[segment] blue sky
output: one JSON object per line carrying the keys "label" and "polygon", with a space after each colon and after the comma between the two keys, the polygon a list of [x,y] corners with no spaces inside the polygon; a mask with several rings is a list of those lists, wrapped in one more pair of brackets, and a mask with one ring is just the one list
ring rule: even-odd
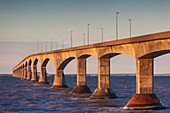
{"label": "blue sky", "polygon": [[[132,36],[135,36],[152,33],[166,31],[170,30],[170,17],[169,13],[170,9],[170,0],[0,0],[0,37],[1,47],[0,51],[1,57],[1,62],[6,60],[9,58],[14,59],[7,63],[2,63],[0,64],[2,72],[6,73],[10,72],[11,68],[16,64],[26,55],[30,53],[31,49],[36,48],[34,43],[38,42],[51,41],[52,38],[56,42],[61,43],[61,39],[64,41],[65,47],[69,47],[70,43],[70,31],[73,30],[73,46],[83,45],[83,33],[87,34],[87,24],[90,24],[90,43],[94,43],[101,42],[101,31],[100,27],[104,29],[104,41],[115,40],[115,26],[116,12],[119,12],[119,39],[129,37],[129,23],[128,19],[132,19]],[[135,72],[135,60],[126,56],[121,56],[116,58],[119,66],[113,66],[117,70],[119,70],[115,72],[121,72],[120,67],[124,68],[124,72]],[[163,58],[160,57],[160,62],[164,62],[161,59],[167,60],[164,64],[168,61],[169,57],[166,54]],[[159,73],[163,72],[167,72],[162,65],[162,68],[157,69]],[[129,62],[133,62],[133,66],[128,67]],[[19,43],[20,42],[27,42],[27,46]],[[94,69],[90,70],[89,68],[89,72],[93,72]],[[96,62],[92,62],[91,65],[96,64]],[[131,59],[128,63],[127,59]],[[74,62],[70,64],[70,65],[74,65]],[[70,70],[66,71],[69,72]]]}

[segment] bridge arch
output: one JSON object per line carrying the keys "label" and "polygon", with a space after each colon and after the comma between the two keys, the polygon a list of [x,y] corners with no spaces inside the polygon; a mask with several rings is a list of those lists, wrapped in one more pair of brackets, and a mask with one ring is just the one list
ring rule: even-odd
{"label": "bridge arch", "polygon": [[65,80],[64,70],[65,68],[68,64],[68,63],[74,59],[76,58],[74,57],[71,57],[67,58],[62,61],[62,60],[58,63],[58,67],[56,69],[56,73],[54,77],[53,86],[52,84],[53,89],[55,87],[68,87]]}
{"label": "bridge arch", "polygon": [[79,55],[77,59],[81,58],[79,59],[85,59],[93,55],[88,54],[84,54],[80,56]]}
{"label": "bridge arch", "polygon": [[120,55],[120,53],[110,53],[106,54],[102,56],[101,55],[99,59],[104,58],[109,58],[109,59],[117,55]]}
{"label": "bridge arch", "polygon": [[140,57],[139,58],[139,59],[146,58],[155,58],[160,56],[166,54],[170,53],[170,50],[161,50],[159,51],[151,52]]}
{"label": "bridge arch", "polygon": [[27,67],[27,63],[28,64],[26,60],[24,68],[25,67]]}
{"label": "bridge arch", "polygon": [[32,62],[31,58],[28,63],[29,66],[31,66]]}
{"label": "bridge arch", "polygon": [[48,63],[50,59],[48,58],[46,58],[43,62],[41,66],[43,67],[47,67],[46,66]]}
{"label": "bridge arch", "polygon": [[57,69],[58,70],[62,70],[66,67],[68,63],[74,59],[76,58],[74,57],[70,57],[68,58],[61,62],[61,63]]}
{"label": "bridge arch", "polygon": [[32,72],[31,81],[36,82],[34,81],[38,81],[39,77],[37,76],[39,76],[37,68],[38,66],[37,65],[39,61],[38,58],[33,58],[32,61]]}
{"label": "bridge arch", "polygon": [[33,62],[33,65],[37,65],[38,61],[37,57]]}
{"label": "bridge arch", "polygon": [[[53,65],[54,69],[55,67],[55,66],[51,59],[47,57],[42,61],[42,64],[40,65],[41,69],[39,78],[39,82],[42,83],[48,83],[47,76],[47,67],[46,67],[49,61],[51,61]],[[37,62],[36,60],[35,64]]]}

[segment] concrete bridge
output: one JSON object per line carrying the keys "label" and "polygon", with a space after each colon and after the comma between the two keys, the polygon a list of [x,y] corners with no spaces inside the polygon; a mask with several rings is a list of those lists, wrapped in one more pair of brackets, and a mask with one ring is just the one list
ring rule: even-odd
{"label": "concrete bridge", "polygon": [[[72,92],[75,93],[89,93],[91,92],[89,88],[86,84],[86,59],[91,56],[97,57],[98,61],[98,87],[92,94],[90,98],[115,98],[117,97],[114,91],[110,87],[110,59],[115,56],[122,54],[125,54],[131,56],[136,59],[136,93],[129,101],[123,109],[160,109],[165,108],[160,101],[154,92],[154,83],[153,79],[154,65],[154,58],[161,56],[170,52],[170,31],[166,32],[158,33],[141,36],[113,41],[106,42],[102,43],[92,44],[84,46],[70,48],[46,52],[35,54],[28,56],[24,59],[17,65],[13,69],[13,76],[24,79],[33,81],[37,81],[40,83],[48,83],[47,77],[46,66],[50,59],[53,64],[56,70],[52,87],[68,87],[65,81],[64,70],[66,66],[71,60],[76,59],[77,63],[77,84],[74,88]],[[39,78],[37,80],[37,65],[38,61],[41,67]]]}

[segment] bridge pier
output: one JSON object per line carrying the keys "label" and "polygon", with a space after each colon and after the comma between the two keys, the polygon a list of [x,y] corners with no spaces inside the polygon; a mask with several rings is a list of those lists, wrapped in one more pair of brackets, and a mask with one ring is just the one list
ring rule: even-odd
{"label": "bridge pier", "polygon": [[58,87],[60,87],[63,88],[61,87],[66,88],[68,87],[66,84],[64,72],[63,71],[65,70],[57,70],[55,76],[54,77],[54,81],[52,87],[53,88]]}
{"label": "bridge pier", "polygon": [[37,82],[37,65],[33,65],[33,69],[32,74],[31,81],[35,82],[36,80]]}
{"label": "bridge pier", "polygon": [[116,95],[110,87],[110,58],[102,58],[98,59],[98,87],[93,93],[90,98],[114,98],[118,97]]}
{"label": "bridge pier", "polygon": [[26,80],[30,81],[31,79],[31,72],[32,74],[31,70],[31,66],[29,64],[28,69],[28,71]]}
{"label": "bridge pier", "polygon": [[23,76],[23,68],[21,68],[20,71],[20,77],[22,80]]}
{"label": "bridge pier", "polygon": [[159,99],[156,95],[153,90],[154,90],[153,71],[153,59],[151,58],[147,58],[149,59],[137,59],[136,64],[137,71],[136,72],[136,93],[129,101],[124,108],[125,109],[161,109],[165,108],[161,103]]}
{"label": "bridge pier", "polygon": [[27,76],[27,67],[24,67],[24,78],[22,78],[26,80]]}
{"label": "bridge pier", "polygon": [[22,75],[21,79],[24,79],[24,66],[22,69]]}
{"label": "bridge pier", "polygon": [[86,58],[78,58],[77,61],[77,84],[72,91],[72,93],[76,93],[80,94],[87,93],[91,93],[91,91],[87,85],[86,84]]}
{"label": "bridge pier", "polygon": [[46,68],[47,67],[43,66],[42,65],[39,77],[39,81],[37,82],[44,84],[48,84],[47,77]]}
{"label": "bridge pier", "polygon": [[22,69],[20,67],[19,71],[18,78],[21,78],[22,73]]}

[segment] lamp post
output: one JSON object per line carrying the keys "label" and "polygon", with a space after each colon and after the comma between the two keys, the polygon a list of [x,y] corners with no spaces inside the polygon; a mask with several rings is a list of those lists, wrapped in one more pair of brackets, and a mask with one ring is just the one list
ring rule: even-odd
{"label": "lamp post", "polygon": [[42,46],[42,42],[40,42],[41,52],[43,52]]}
{"label": "lamp post", "polygon": [[119,12],[116,12],[116,40],[118,40],[118,18]]}
{"label": "lamp post", "polygon": [[53,39],[51,39],[51,52],[53,48]]}
{"label": "lamp post", "polygon": [[83,33],[83,34],[84,46],[85,44],[85,33]]}
{"label": "lamp post", "polygon": [[87,33],[88,37],[87,35],[88,39],[88,46],[89,44],[89,32],[90,24],[88,24],[87,29]]}
{"label": "lamp post", "polygon": [[46,53],[47,51],[47,41],[45,42],[46,44]]}
{"label": "lamp post", "polygon": [[71,43],[71,49],[72,47],[72,33],[73,31],[71,29],[71,41],[70,39]]}
{"label": "lamp post", "polygon": [[58,43],[56,39],[56,51],[58,46],[57,45],[57,43]]}
{"label": "lamp post", "polygon": [[37,54],[39,51],[39,42],[37,42]]}
{"label": "lamp post", "polygon": [[101,28],[101,33],[102,43],[103,41],[103,28]]}
{"label": "lamp post", "polygon": [[64,42],[65,41],[61,40],[62,44],[62,49],[64,49]]}
{"label": "lamp post", "polygon": [[130,32],[129,30],[130,36],[131,39],[131,19],[129,19],[129,24],[130,30],[129,28]]}

